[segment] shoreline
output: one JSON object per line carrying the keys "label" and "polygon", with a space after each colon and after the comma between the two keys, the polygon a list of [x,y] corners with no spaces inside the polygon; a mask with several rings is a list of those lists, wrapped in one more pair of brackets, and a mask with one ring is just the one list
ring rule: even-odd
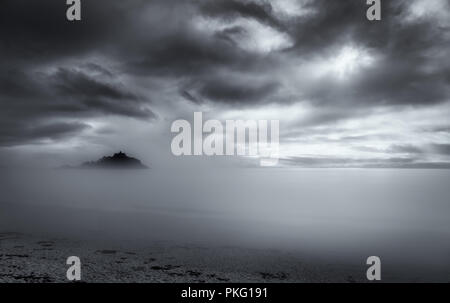
{"label": "shoreline", "polygon": [[75,255],[81,259],[82,277],[81,282],[108,283],[130,282],[145,283],[223,283],[230,282],[265,283],[269,282],[282,283],[337,282],[364,282],[363,276],[359,277],[356,270],[351,268],[329,267],[329,271],[325,273],[314,265],[304,263],[297,257],[277,251],[228,247],[209,248],[193,245],[179,245],[157,242],[146,248],[132,249],[124,247],[108,245],[97,245],[93,243],[77,241],[61,238],[44,237],[12,232],[0,232],[0,283],[52,283],[67,282],[66,272],[69,267],[66,263],[67,257]]}
{"label": "shoreline", "polygon": [[[66,263],[68,256],[78,256],[81,261],[81,282],[86,283],[362,283],[367,282],[365,274],[366,266],[328,260],[312,259],[277,250],[233,247],[209,247],[192,244],[178,244],[159,241],[140,248],[96,242],[73,240],[48,236],[39,236],[14,232],[0,232],[0,283],[60,283],[71,282],[66,279],[66,272],[69,267]],[[422,276],[408,272],[401,273],[390,268],[391,272],[384,267],[381,282],[449,282],[449,277],[443,273],[432,276]]]}

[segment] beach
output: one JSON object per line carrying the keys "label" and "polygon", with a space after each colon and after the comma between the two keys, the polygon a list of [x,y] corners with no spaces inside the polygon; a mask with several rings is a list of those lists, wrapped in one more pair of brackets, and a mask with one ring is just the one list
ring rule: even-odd
{"label": "beach", "polygon": [[157,282],[221,283],[230,282],[332,282],[351,282],[364,281],[364,277],[358,269],[343,265],[330,265],[326,267],[307,263],[293,255],[274,250],[245,249],[234,247],[222,247],[212,248],[193,246],[174,245],[169,243],[155,243],[151,246],[137,250],[112,245],[102,246],[91,243],[72,241],[67,239],[45,238],[3,231],[0,235],[0,282],[5,283],[48,283],[69,282],[66,277],[66,272],[69,267],[65,262],[68,257],[74,255],[81,259],[81,282],[109,283],[126,282],[150,283]]}

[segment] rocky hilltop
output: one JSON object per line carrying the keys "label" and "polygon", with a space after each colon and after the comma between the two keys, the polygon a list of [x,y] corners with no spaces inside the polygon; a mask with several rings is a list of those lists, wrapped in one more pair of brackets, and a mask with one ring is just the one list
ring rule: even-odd
{"label": "rocky hilltop", "polygon": [[115,154],[111,156],[105,156],[99,160],[95,161],[86,162],[81,165],[82,168],[127,168],[140,169],[144,169],[149,168],[143,164],[140,160],[128,156],[124,153],[120,151],[121,152]]}

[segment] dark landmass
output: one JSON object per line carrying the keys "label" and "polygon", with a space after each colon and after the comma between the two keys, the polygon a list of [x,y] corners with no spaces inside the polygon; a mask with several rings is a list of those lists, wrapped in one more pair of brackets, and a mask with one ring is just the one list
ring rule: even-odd
{"label": "dark landmass", "polygon": [[135,158],[127,156],[126,153],[120,152],[115,154],[111,156],[105,156],[98,160],[94,161],[85,162],[79,166],[72,166],[66,165],[61,167],[62,169],[81,168],[109,168],[132,169],[147,169],[148,167],[144,165],[141,161]]}
{"label": "dark landmass", "polygon": [[81,167],[94,168],[135,168],[144,169],[149,168],[143,164],[140,160],[128,156],[124,153],[120,151],[119,153],[116,153],[112,156],[106,156],[96,161],[90,162],[86,162],[81,165]]}

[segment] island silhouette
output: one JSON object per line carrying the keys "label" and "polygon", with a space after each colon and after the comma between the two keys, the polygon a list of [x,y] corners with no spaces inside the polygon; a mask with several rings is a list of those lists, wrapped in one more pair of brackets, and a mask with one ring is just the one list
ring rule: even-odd
{"label": "island silhouette", "polygon": [[[133,157],[129,157],[126,153],[120,151],[110,156],[105,156],[100,159],[96,161],[90,161],[82,163],[81,165],[75,168],[119,168],[130,169],[128,168],[135,169],[145,169],[149,168],[139,160]],[[67,168],[72,168],[74,167],[66,167]]]}

